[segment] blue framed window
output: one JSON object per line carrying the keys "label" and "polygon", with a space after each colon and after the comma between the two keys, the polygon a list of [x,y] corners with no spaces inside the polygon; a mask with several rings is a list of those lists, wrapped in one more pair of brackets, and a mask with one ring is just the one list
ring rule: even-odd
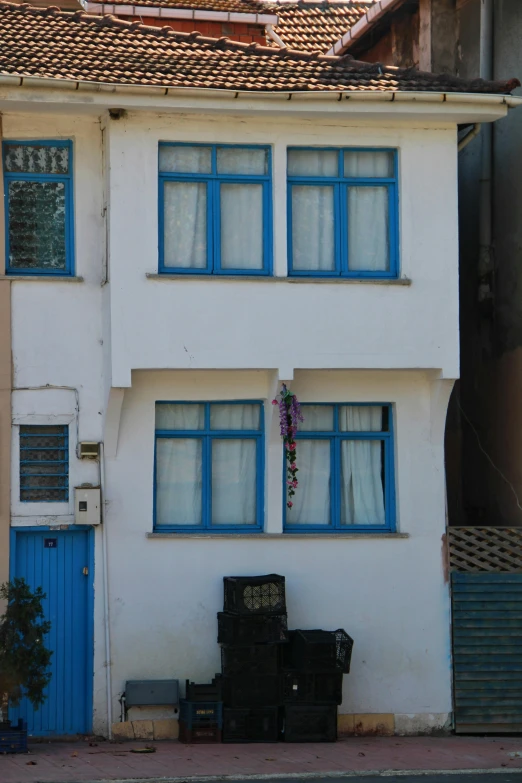
{"label": "blue framed window", "polygon": [[298,487],[290,509],[285,506],[285,532],[391,532],[395,526],[395,505],[392,410],[390,404],[302,404],[304,421],[300,426],[296,439],[297,443]]}
{"label": "blue framed window", "polygon": [[20,425],[20,502],[69,502],[69,450],[68,425]]}
{"label": "blue framed window", "polygon": [[73,253],[74,243],[74,229],[72,181],[72,143],[68,141],[3,141],[4,188],[6,232],[6,273],[20,275],[72,275],[74,267]]}
{"label": "blue framed window", "polygon": [[154,524],[156,529],[192,532],[211,530],[215,532],[249,532],[261,530],[263,522],[263,467],[264,425],[262,402],[238,401],[213,403],[157,402],[155,412],[155,487]]}
{"label": "blue framed window", "polygon": [[289,148],[287,162],[289,275],[294,276],[373,278],[395,278],[398,274],[398,218],[397,155],[395,150],[303,148]]}
{"label": "blue framed window", "polygon": [[272,236],[271,195],[271,149],[262,146],[203,145],[159,143],[159,273],[181,273],[209,275],[269,275],[271,271]]}

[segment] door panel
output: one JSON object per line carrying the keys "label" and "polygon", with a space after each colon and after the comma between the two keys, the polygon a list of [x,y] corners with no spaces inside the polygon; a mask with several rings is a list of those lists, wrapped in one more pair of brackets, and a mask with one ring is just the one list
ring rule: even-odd
{"label": "door panel", "polygon": [[52,678],[47,690],[48,697],[43,705],[36,711],[26,699],[10,711],[10,718],[16,720],[20,717],[27,721],[29,734],[35,736],[57,736],[90,733],[92,720],[92,678],[93,674],[92,613],[92,594],[93,576],[91,562],[92,532],[87,530],[61,531],[28,531],[18,529],[13,531],[14,541],[12,576],[24,577],[33,590],[40,585],[46,595],[43,604],[45,616],[52,623],[47,643],[53,654],[51,661]]}

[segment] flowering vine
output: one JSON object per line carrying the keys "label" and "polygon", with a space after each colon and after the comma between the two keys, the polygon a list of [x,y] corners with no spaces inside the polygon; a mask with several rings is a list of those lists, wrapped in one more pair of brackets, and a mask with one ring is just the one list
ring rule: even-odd
{"label": "flowering vine", "polygon": [[283,438],[285,449],[285,456],[287,463],[287,507],[292,509],[293,503],[291,499],[295,494],[298,483],[296,476],[298,469],[296,463],[296,447],[295,436],[297,432],[299,422],[304,421],[301,411],[300,404],[295,394],[290,391],[285,384],[282,384],[282,388],[279,395],[280,399],[274,399],[271,404],[279,406],[280,426],[281,437]]}

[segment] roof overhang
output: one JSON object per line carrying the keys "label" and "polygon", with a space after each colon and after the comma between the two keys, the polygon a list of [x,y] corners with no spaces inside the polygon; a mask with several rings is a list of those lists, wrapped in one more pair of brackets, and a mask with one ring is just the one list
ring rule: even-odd
{"label": "roof overhang", "polygon": [[322,116],[342,115],[344,121],[351,120],[359,122],[385,120],[390,123],[403,122],[410,124],[416,120],[432,124],[459,125],[481,122],[492,122],[505,116],[509,109],[522,105],[522,97],[506,95],[474,93],[398,92],[359,91],[345,92],[330,91],[260,92],[213,89],[94,83],[83,81],[14,75],[0,75],[0,111],[39,111],[99,113],[110,108],[120,108],[132,112],[147,111],[234,114],[316,118]]}
{"label": "roof overhang", "polygon": [[404,4],[405,0],[378,0],[358,21],[355,25],[346,32],[330,49],[326,55],[339,55],[349,50],[350,46],[367,34],[385,15]]}
{"label": "roof overhang", "polygon": [[261,25],[272,24],[277,25],[279,16],[272,14],[261,14],[217,11],[156,6],[144,6],[137,4],[119,4],[100,2],[89,2],[89,0],[79,0],[86,13],[101,15],[110,14],[118,16],[141,17],[151,17],[163,19],[195,20],[220,22],[257,24]]}

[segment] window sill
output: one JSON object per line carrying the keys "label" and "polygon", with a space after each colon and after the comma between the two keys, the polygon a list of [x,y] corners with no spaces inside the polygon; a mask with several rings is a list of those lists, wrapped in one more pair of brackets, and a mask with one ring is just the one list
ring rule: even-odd
{"label": "window sill", "polygon": [[84,282],[84,278],[80,276],[60,275],[40,275],[36,273],[29,275],[0,275],[0,280],[20,281],[37,282],[44,282],[48,283],[53,282],[82,283]]}
{"label": "window sill", "polygon": [[145,537],[153,539],[174,538],[193,539],[197,538],[212,539],[237,539],[248,540],[253,539],[272,540],[319,539],[325,539],[336,540],[340,538],[349,539],[407,539],[411,536],[407,533],[286,533],[282,534],[256,533],[222,533],[148,532]]}
{"label": "window sill", "polygon": [[362,285],[412,286],[412,280],[408,278],[332,278],[310,277],[287,277],[240,275],[206,275],[146,273],[146,278],[154,280],[187,281],[202,280],[216,282],[223,282],[232,281],[243,282],[305,284],[325,284],[336,285],[341,284]]}

